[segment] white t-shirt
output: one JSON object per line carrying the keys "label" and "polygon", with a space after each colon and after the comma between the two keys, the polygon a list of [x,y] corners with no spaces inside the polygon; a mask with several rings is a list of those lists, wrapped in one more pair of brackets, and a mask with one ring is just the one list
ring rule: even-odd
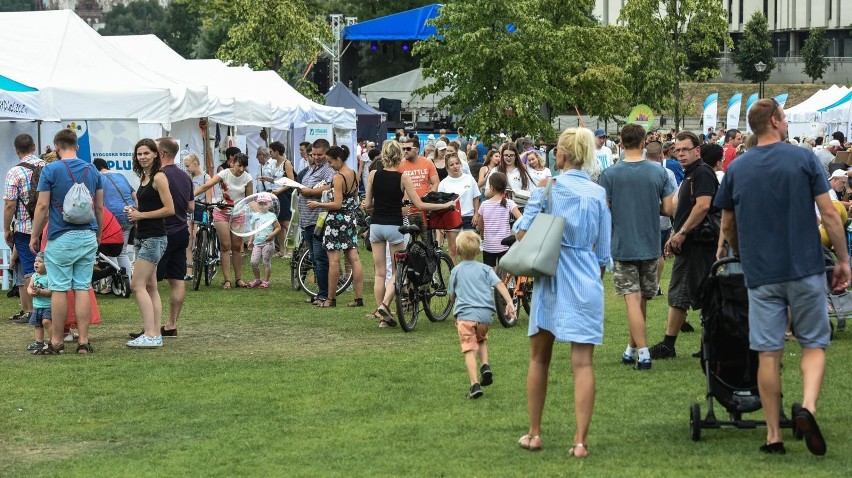
{"label": "white t-shirt", "polygon": [[455,178],[448,176],[439,183],[438,192],[451,193],[458,194],[461,207],[461,216],[474,216],[474,198],[479,196],[479,192],[476,180],[470,174],[462,174],[459,178]]}
{"label": "white t-shirt", "polygon": [[612,163],[613,152],[609,147],[605,146],[595,150],[595,156],[599,161],[601,166],[601,170],[607,169]]}
{"label": "white t-shirt", "polygon": [[252,182],[253,179],[249,173],[245,172],[239,176],[236,176],[232,174],[230,169],[228,168],[223,170],[216,174],[222,179],[222,188],[223,200],[229,204],[234,204],[245,198],[245,187]]}
{"label": "white t-shirt", "polygon": [[528,168],[528,173],[532,181],[532,184],[530,190],[538,189],[538,184],[544,179],[548,178],[552,176],[552,172],[547,168],[545,168],[540,171],[538,171],[532,168]]}

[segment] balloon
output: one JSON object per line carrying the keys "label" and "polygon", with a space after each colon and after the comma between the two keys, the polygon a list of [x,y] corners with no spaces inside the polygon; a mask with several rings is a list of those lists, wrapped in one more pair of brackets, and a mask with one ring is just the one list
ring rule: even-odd
{"label": "balloon", "polygon": [[837,210],[841,217],[841,223],[845,225],[847,221],[848,217],[848,213],[846,208],[841,202],[837,201],[832,201],[834,206]]}
{"label": "balloon", "polygon": [[242,237],[246,237],[251,236],[268,229],[267,233],[272,231],[272,226],[277,220],[278,213],[280,209],[280,205],[276,196],[267,192],[261,192],[247,197],[236,203],[231,212],[230,227],[232,234]]}
{"label": "balloon", "polygon": [[820,225],[819,228],[820,235],[822,244],[827,248],[832,248],[832,245],[830,239],[826,230],[823,225]]}

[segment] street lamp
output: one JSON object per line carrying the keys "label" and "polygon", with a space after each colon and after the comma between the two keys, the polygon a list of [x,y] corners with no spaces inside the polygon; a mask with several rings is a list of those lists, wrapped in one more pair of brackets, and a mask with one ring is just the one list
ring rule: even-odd
{"label": "street lamp", "polygon": [[764,95],[764,88],[765,78],[764,73],[767,67],[767,65],[761,61],[754,65],[756,71],[760,73],[759,88],[759,99],[762,99]]}

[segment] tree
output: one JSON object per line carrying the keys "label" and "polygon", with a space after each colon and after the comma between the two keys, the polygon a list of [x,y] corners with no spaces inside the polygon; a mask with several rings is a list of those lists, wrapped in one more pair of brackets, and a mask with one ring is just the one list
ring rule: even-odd
{"label": "tree", "polygon": [[125,35],[155,34],[165,17],[165,11],[156,0],[136,0],[124,5],[118,4],[109,12],[105,14],[105,26],[99,33],[104,36]]}
{"label": "tree", "polygon": [[155,28],[157,36],[165,42],[170,47],[185,58],[192,58],[195,45],[198,40],[201,21],[191,10],[186,4],[176,2],[171,4],[166,8],[164,20]]}
{"label": "tree", "polygon": [[[772,46],[771,38],[766,17],[759,11],[754,13],[745,25],[743,39],[738,46],[732,59],[738,68],[737,76],[741,79],[756,83],[765,80],[776,66]],[[762,61],[767,66],[765,71],[761,73],[756,70],[754,65]]]}
{"label": "tree", "polygon": [[546,112],[566,110],[574,106],[605,117],[614,115],[623,104],[627,92],[622,83],[625,73],[614,58],[609,57],[612,45],[606,30],[597,26],[591,16],[593,0],[562,1],[556,0],[516,0],[512,2],[496,2],[487,0],[447,3],[434,21],[439,36],[415,44],[414,52],[421,55],[424,76],[434,78],[435,82],[417,91],[423,95],[445,91],[450,94],[438,102],[438,108],[460,117],[456,124],[476,133],[519,132],[549,139],[555,135]]}
{"label": "tree", "polygon": [[656,109],[674,108],[675,121],[679,128],[683,104],[680,85],[683,80],[704,81],[720,75],[717,62],[708,60],[719,56],[722,45],[731,43],[727,30],[728,26],[725,13],[718,0],[629,0],[622,9],[619,20],[623,22],[634,39],[636,51],[625,59],[632,72],[632,90],[635,103],[645,103]]}
{"label": "tree", "polygon": [[34,9],[33,0],[0,0],[0,12],[11,12],[30,11]]}
{"label": "tree", "polygon": [[825,71],[830,64],[824,54],[829,45],[829,41],[826,37],[826,29],[825,27],[811,29],[808,38],[807,38],[801,51],[801,55],[805,65],[803,71],[813,82],[822,78]]}

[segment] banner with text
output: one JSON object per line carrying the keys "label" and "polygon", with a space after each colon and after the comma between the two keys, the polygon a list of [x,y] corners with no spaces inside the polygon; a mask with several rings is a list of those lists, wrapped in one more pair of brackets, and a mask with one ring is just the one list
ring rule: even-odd
{"label": "banner with text", "polygon": [[742,93],[735,93],[728,102],[727,114],[726,129],[739,129],[740,114],[742,102]]}
{"label": "banner with text", "polygon": [[712,127],[715,131],[718,121],[717,117],[718,97],[718,93],[712,93],[704,100],[703,117],[703,129],[705,133]]}
{"label": "banner with text", "polygon": [[746,103],[746,133],[752,133],[748,120],[748,114],[751,108],[755,102],[759,99],[759,94],[755,93],[750,95]]}
{"label": "banner with text", "polygon": [[[91,120],[85,122],[87,126],[86,138],[87,158],[80,154],[80,158],[89,161],[95,158],[101,158],[105,160],[110,170],[120,172],[134,188],[138,187],[139,179],[133,169],[132,159],[134,146],[139,141],[139,126],[136,121],[128,120],[105,120],[101,121]],[[83,152],[82,136],[78,135],[78,140],[81,144],[79,151]]]}

